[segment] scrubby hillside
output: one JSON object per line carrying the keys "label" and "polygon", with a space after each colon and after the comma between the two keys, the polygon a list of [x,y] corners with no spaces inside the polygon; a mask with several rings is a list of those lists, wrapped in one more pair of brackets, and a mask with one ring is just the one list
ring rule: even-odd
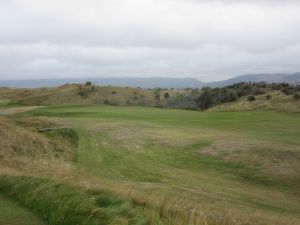
{"label": "scrubby hillside", "polygon": [[295,99],[292,95],[286,95],[283,93],[279,91],[275,91],[273,92],[269,92],[268,94],[264,94],[255,96],[255,100],[253,101],[249,101],[248,97],[244,97],[239,99],[239,100],[232,102],[226,103],[210,108],[209,111],[244,111],[267,110],[275,110],[293,112],[300,112],[300,101]]}
{"label": "scrubby hillside", "polygon": [[154,104],[155,99],[154,98],[153,91],[137,88],[108,87],[100,87],[89,84],[88,85],[82,84],[68,84],[55,88],[22,89],[2,88],[0,90],[0,97],[2,100],[7,99],[14,101],[10,104],[17,103],[23,105],[52,105],[75,104],[100,104],[123,105],[128,105],[132,104],[137,105],[150,105]]}
{"label": "scrubby hillside", "polygon": [[83,84],[68,84],[55,88],[22,89],[0,88],[0,106],[39,106],[62,105],[102,105],[125,106],[151,106],[165,108],[175,108],[199,110],[206,110],[215,107],[213,110],[220,109],[229,110],[232,104],[232,110],[236,109],[241,110],[266,110],[274,109],[288,111],[299,111],[300,99],[300,86],[294,86],[286,83],[274,84],[268,84],[263,82],[255,83],[240,83],[221,88],[213,88],[205,87],[201,89],[147,89],[123,87],[117,87],[105,86],[107,87],[96,86],[89,82]]}

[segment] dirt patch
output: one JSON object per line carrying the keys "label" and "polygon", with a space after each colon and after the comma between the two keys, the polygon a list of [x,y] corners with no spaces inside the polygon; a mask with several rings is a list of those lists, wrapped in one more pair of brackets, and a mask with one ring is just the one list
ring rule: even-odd
{"label": "dirt patch", "polygon": [[0,108],[0,115],[5,115],[19,113],[31,110],[42,107],[43,106],[29,106],[25,107],[12,107],[4,108]]}

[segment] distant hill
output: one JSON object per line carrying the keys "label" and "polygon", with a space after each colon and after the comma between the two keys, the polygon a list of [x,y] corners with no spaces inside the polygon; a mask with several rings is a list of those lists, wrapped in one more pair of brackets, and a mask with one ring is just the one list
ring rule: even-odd
{"label": "distant hill", "polygon": [[57,87],[67,83],[84,83],[89,80],[97,85],[102,86],[109,86],[130,87],[153,88],[159,87],[162,88],[200,88],[204,86],[204,83],[194,78],[170,78],[162,77],[140,78],[132,78],[126,77],[124,78],[101,78],[87,79],[89,78],[81,79],[43,79],[21,80],[0,80],[0,86],[3,87],[31,88],[48,87]]}
{"label": "distant hill", "polygon": [[283,82],[293,84],[300,84],[300,72],[296,73],[290,74],[279,73],[281,74],[251,74],[238,76],[227,80],[214,82],[207,83],[206,85],[212,87],[222,87],[242,82],[257,82],[264,81],[270,83],[281,83]]}
{"label": "distant hill", "polygon": [[0,87],[32,88],[49,87],[57,87],[63,85],[67,83],[84,83],[88,80],[94,83],[99,86],[107,86],[130,87],[153,88],[176,88],[180,89],[189,88],[202,88],[203,86],[216,87],[222,87],[242,82],[255,82],[264,81],[270,83],[281,83],[283,82],[293,84],[300,84],[300,72],[297,73],[289,74],[280,73],[276,74],[251,74],[238,76],[227,80],[205,83],[195,78],[172,78],[162,77],[140,78],[127,77],[101,78],[95,78],[91,79],[87,78],[81,79],[42,79],[20,80],[0,80]]}

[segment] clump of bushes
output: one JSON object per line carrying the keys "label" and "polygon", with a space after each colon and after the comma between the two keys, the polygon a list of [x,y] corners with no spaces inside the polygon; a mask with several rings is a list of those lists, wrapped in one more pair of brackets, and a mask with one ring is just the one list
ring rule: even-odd
{"label": "clump of bushes", "polygon": [[104,99],[103,104],[106,105],[117,106],[120,105],[116,102],[110,101],[112,100]]}
{"label": "clump of bushes", "polygon": [[266,99],[269,100],[273,99],[272,98],[272,97],[269,93],[267,96],[266,94]]}
{"label": "clump of bushes", "polygon": [[170,96],[171,95],[167,92],[164,93],[164,98],[167,100]]}
{"label": "clump of bushes", "polygon": [[95,92],[96,90],[96,86],[89,81],[88,81],[84,84],[86,85],[80,85],[79,88],[78,94],[83,98],[87,98],[89,94]]}
{"label": "clump of bushes", "polygon": [[249,101],[255,101],[256,100],[255,96],[251,95],[252,96],[248,96],[247,99]]}
{"label": "clump of bushes", "polygon": [[300,98],[300,94],[299,93],[295,93],[293,97],[295,100],[299,100]]}
{"label": "clump of bushes", "polygon": [[228,102],[233,102],[237,100],[238,98],[237,93],[233,90],[225,88],[213,88],[205,87],[207,88],[203,88],[200,94],[200,96],[195,99],[196,104],[202,111],[207,109],[213,106]]}

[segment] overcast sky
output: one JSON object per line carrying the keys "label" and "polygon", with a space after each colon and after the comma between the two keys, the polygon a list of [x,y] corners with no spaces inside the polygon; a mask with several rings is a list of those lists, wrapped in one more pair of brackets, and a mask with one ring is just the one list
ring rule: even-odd
{"label": "overcast sky", "polygon": [[139,0],[0,0],[0,79],[54,78],[83,77],[89,78],[118,76],[129,77],[146,77],[157,76],[180,77],[195,77],[204,81],[219,80],[246,73],[264,73],[293,72],[300,71],[300,1],[294,0]]}

